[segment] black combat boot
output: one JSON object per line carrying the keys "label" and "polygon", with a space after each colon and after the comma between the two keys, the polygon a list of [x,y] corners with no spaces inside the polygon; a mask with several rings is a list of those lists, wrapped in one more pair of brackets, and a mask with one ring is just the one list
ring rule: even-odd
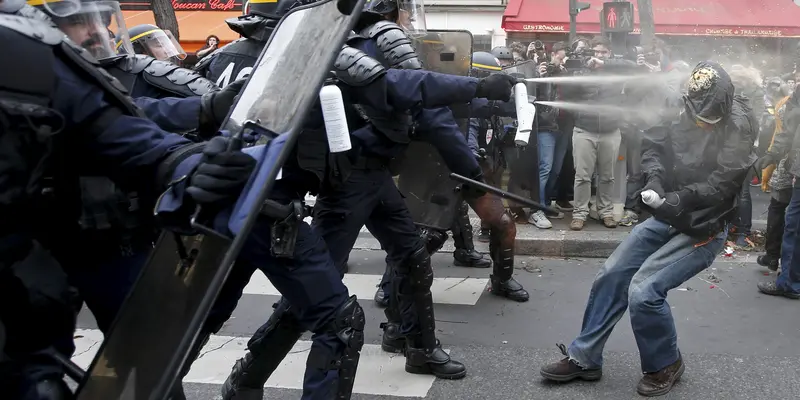
{"label": "black combat boot", "polygon": [[460,379],[466,377],[466,368],[462,363],[452,360],[448,354],[442,349],[440,343],[436,340],[434,346],[426,346],[420,335],[414,335],[407,338],[406,361],[405,370],[410,373],[417,374],[424,374],[433,375],[439,378],[446,379]]}
{"label": "black combat boot", "polygon": [[453,254],[454,258],[454,265],[459,266],[477,268],[489,268],[492,264],[492,262],[474,249],[473,234],[473,228],[470,221],[468,213],[469,208],[466,202],[462,202],[452,227],[453,238],[456,249]]}
{"label": "black combat boot", "polygon": [[490,275],[491,289],[492,294],[520,302],[527,302],[529,299],[529,293],[524,289],[522,285],[513,278],[514,260],[513,249],[500,249],[499,246],[491,246],[490,250],[494,263],[494,273]]}
{"label": "black combat boot", "polygon": [[260,327],[248,343],[248,353],[236,362],[229,376],[223,384],[221,390],[222,400],[263,400],[263,387],[270,376],[274,372],[302,335],[304,330],[289,310],[288,303],[282,299],[274,306],[275,310],[266,323]]}

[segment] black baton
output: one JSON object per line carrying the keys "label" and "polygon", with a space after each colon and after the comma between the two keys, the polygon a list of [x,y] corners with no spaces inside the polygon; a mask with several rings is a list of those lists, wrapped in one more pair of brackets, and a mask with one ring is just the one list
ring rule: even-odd
{"label": "black baton", "polygon": [[498,196],[515,202],[521,205],[555,214],[559,214],[559,211],[553,208],[545,206],[537,202],[506,191],[484,183],[454,173],[450,173],[450,178],[459,182],[482,189],[487,192],[492,193]]}

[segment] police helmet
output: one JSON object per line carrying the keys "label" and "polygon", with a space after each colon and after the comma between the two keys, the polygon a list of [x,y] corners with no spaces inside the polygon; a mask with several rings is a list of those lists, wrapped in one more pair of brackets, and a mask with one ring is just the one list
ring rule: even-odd
{"label": "police helmet", "polygon": [[318,0],[248,0],[243,7],[243,11],[245,15],[256,15],[276,20],[280,20],[284,16],[292,9],[305,5],[314,3]]}
{"label": "police helmet", "polygon": [[512,53],[510,49],[504,46],[500,46],[496,47],[491,50],[491,54],[495,56],[498,60],[508,60],[513,61],[514,59]]}
{"label": "police helmet", "polygon": [[368,25],[382,19],[386,16],[392,21],[404,28],[409,36],[416,37],[424,37],[427,31],[423,0],[367,0],[364,7],[358,26]]}
{"label": "police helmet", "polygon": [[3,0],[0,4],[0,13],[5,13],[9,14],[14,13],[18,11],[26,4],[26,0]]}
{"label": "police helmet", "polygon": [[132,52],[132,47],[118,1],[102,0],[84,0],[78,3],[71,0],[28,0],[28,4],[37,8],[50,17],[55,25],[66,34],[69,39],[82,47],[98,60],[103,61],[116,59],[125,53]]}
{"label": "police helmet", "polygon": [[[129,34],[133,49],[136,54],[145,54],[162,61],[167,61],[176,63],[186,58],[186,53],[182,48],[180,44],[168,30],[163,30],[152,24],[140,24],[129,29]],[[118,46],[122,43],[117,41]]]}
{"label": "police helmet", "polygon": [[482,78],[502,70],[499,60],[492,54],[487,52],[475,52],[472,56],[471,74],[470,75],[474,77]]}

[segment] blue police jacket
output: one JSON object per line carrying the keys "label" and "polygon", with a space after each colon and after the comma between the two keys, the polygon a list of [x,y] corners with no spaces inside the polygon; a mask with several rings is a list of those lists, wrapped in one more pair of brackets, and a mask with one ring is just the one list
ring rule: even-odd
{"label": "blue police jacket", "polygon": [[201,109],[201,100],[200,96],[184,98],[170,97],[157,99],[149,97],[134,97],[135,104],[140,107],[146,116],[164,130],[172,132],[186,132],[198,129]]}

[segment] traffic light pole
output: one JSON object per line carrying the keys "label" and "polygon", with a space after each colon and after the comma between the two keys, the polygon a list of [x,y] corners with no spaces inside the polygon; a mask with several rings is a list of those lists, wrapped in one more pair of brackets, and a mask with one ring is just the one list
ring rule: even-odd
{"label": "traffic light pole", "polygon": [[569,0],[569,14],[570,18],[569,41],[571,45],[576,40],[577,32],[577,17],[578,13],[591,7],[591,4],[585,2],[581,2],[576,0]]}

